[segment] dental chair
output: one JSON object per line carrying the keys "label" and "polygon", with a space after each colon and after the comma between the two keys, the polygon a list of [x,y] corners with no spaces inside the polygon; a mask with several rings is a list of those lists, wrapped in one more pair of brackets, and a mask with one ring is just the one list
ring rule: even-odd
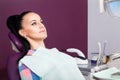
{"label": "dental chair", "polygon": [[[24,53],[24,48],[20,40],[11,32],[9,32],[8,35],[9,38],[12,46],[12,48],[14,52],[8,57],[7,64],[7,71],[9,80],[21,80],[20,77],[19,71],[18,68],[18,62],[24,55],[23,51]],[[77,58],[78,57],[77,59],[76,57],[77,61],[79,61],[81,65],[81,63],[84,64],[88,64],[88,62],[84,55],[80,50],[73,48],[69,48],[65,50],[65,52],[72,53],[76,53],[78,54]],[[64,52],[64,50],[61,51]],[[81,59],[78,59],[79,58]]]}
{"label": "dental chair", "polygon": [[13,33],[10,32],[9,31],[8,36],[12,45],[12,49],[15,51],[8,57],[7,64],[7,71],[9,80],[21,80],[20,77],[18,68],[18,64],[19,58],[20,60],[23,55],[23,46],[19,40]]}

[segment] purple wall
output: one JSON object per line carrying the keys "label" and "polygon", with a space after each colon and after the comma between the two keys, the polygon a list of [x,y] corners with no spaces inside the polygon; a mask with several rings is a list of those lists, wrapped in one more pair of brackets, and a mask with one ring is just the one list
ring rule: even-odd
{"label": "purple wall", "polygon": [[1,34],[0,43],[0,66],[1,64],[0,69],[1,69],[5,67],[7,58],[12,52],[9,40],[7,35],[8,31],[7,27],[6,26],[6,18],[10,15],[20,13],[23,11],[30,10],[34,11],[40,14],[43,19],[48,31],[48,37],[46,40],[46,46],[50,48],[52,47],[56,47],[61,50],[64,49],[71,47],[79,48],[81,50],[87,55],[87,0],[0,0],[0,29],[1,27],[0,36]]}

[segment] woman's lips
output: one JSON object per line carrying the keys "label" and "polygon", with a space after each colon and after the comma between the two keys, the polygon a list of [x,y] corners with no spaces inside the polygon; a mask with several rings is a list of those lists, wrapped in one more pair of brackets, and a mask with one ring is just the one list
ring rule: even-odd
{"label": "woman's lips", "polygon": [[45,28],[44,30],[41,30],[40,33],[46,32]]}

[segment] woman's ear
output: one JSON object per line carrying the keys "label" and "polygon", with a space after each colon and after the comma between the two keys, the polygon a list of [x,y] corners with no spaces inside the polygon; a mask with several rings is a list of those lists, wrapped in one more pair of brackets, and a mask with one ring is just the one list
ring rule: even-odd
{"label": "woman's ear", "polygon": [[20,28],[19,33],[22,37],[26,38],[26,34],[24,30],[22,28],[21,30]]}

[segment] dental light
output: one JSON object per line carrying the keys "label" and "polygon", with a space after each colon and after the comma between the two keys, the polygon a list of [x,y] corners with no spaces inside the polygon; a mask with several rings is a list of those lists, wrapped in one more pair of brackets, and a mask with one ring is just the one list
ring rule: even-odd
{"label": "dental light", "polygon": [[120,17],[120,0],[99,0],[100,13],[107,12],[112,16]]}

